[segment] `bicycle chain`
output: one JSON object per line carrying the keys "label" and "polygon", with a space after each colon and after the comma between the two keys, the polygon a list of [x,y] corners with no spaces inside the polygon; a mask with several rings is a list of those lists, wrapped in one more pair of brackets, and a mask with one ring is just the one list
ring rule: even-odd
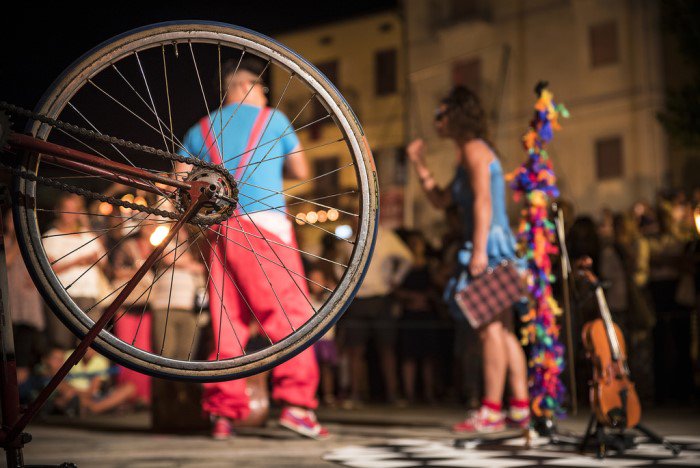
{"label": "bicycle chain", "polygon": [[[155,156],[170,161],[180,162],[206,169],[212,170],[228,179],[232,192],[229,197],[237,198],[238,190],[233,176],[221,165],[214,164],[197,158],[189,157],[103,134],[10,104],[4,101],[0,101],[0,110],[4,110],[11,114],[20,116],[90,139]],[[113,197],[108,196],[79,187],[41,176],[0,161],[0,165],[11,170],[14,175],[90,199],[109,203],[109,204],[175,220],[179,219],[181,213],[157,209],[129,202]],[[225,212],[216,217],[195,216],[190,222],[197,224],[208,225],[220,223],[229,217],[231,213]]]}

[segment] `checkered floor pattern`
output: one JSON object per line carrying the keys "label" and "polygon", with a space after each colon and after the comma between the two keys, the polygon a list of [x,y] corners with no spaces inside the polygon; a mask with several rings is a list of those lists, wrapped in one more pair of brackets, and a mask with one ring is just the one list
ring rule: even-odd
{"label": "checkered floor pattern", "polygon": [[452,440],[394,439],[380,445],[343,447],[326,454],[323,459],[345,467],[360,468],[466,467],[508,468],[515,467],[682,467],[700,467],[700,436],[675,436],[667,439],[683,448],[682,452],[675,458],[669,451],[658,445],[647,443],[646,439],[639,438],[636,448],[628,450],[622,455],[609,454],[605,460],[598,460],[592,455],[582,456],[574,449],[569,450],[563,445],[551,445],[548,438],[536,438],[532,440],[530,449],[524,449],[524,438],[519,438],[496,441],[469,441],[464,448],[455,448]]}

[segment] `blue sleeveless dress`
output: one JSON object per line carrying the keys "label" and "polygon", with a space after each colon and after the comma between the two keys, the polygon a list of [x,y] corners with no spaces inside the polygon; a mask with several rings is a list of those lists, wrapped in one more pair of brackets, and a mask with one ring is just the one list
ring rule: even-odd
{"label": "blue sleeveless dress", "polygon": [[[463,166],[459,165],[455,176],[450,186],[452,197],[458,208],[463,227],[464,243],[463,248],[459,250],[457,255],[458,267],[454,275],[449,281],[445,290],[444,298],[449,305],[453,316],[463,321],[464,317],[454,300],[454,293],[466,286],[469,280],[468,267],[471,258],[473,247],[474,217],[474,195],[469,177]],[[504,260],[515,261],[520,268],[524,267],[515,252],[516,244],[515,238],[510,228],[506,209],[505,188],[505,181],[502,167],[498,158],[494,157],[489,166],[492,209],[491,223],[487,239],[487,253],[489,266],[494,267]]]}

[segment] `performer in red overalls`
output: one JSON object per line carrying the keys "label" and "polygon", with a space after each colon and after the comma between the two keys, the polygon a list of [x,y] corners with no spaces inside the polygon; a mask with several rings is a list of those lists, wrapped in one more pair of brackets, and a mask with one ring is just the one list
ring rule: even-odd
{"label": "performer in red overalls", "polygon": [[[266,89],[260,79],[263,67],[255,58],[247,57],[223,65],[222,78],[227,90],[223,107],[203,118],[186,133],[181,154],[197,156],[218,164],[223,163],[238,182],[239,195],[237,213],[216,229],[212,239],[213,251],[209,260],[211,279],[209,286],[210,307],[214,338],[211,360],[224,359],[242,355],[249,337],[249,325],[256,324],[262,335],[274,342],[280,341],[308,320],[314,312],[310,304],[301,258],[298,252],[291,217],[286,214],[282,177],[307,180],[309,172],[305,157],[293,128],[284,113],[267,107]],[[320,374],[313,352],[310,348],[272,370],[273,398],[284,405],[279,424],[306,436],[318,439],[328,437],[328,431],[319,424],[313,411],[317,406],[316,394]],[[214,439],[228,439],[232,433],[232,421],[246,418],[250,411],[245,379],[205,384],[203,410],[212,416]],[[188,170],[190,166],[180,165],[178,171]]]}

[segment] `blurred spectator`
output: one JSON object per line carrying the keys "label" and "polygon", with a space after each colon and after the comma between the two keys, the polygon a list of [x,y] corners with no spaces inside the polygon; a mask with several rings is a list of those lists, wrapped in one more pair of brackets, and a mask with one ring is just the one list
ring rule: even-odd
{"label": "blurred spectator", "polygon": [[632,206],[632,214],[636,222],[640,232],[644,236],[650,236],[658,234],[659,229],[657,217],[652,207],[647,202],[639,201]]}
{"label": "blurred spectator", "polygon": [[[458,397],[465,398],[470,409],[478,408],[481,403],[480,399],[481,391],[481,346],[477,332],[465,321],[454,320],[448,312],[449,320],[449,329],[453,331],[453,337],[452,357],[456,363],[452,367],[452,377]],[[451,204],[445,210],[445,219],[447,227],[441,243],[440,261],[434,270],[434,280],[439,290],[444,290],[457,267],[458,252],[464,244],[463,226],[457,205]]]}
{"label": "blurred spectator", "polygon": [[600,221],[598,225],[598,235],[601,242],[606,243],[612,243],[614,235],[613,230],[613,224],[614,214],[612,210],[608,207],[604,207],[601,211],[601,217]]}
{"label": "blurred spectator", "polygon": [[[154,280],[154,275],[150,271],[139,283],[117,312],[114,319],[114,334],[120,339],[140,349],[148,352],[152,351],[151,340],[151,316],[148,306],[148,301],[153,292],[150,288]],[[143,223],[137,233],[119,241],[113,248],[113,289],[117,289],[130,280],[142,265],[153,249],[149,239],[155,228],[149,221]],[[131,382],[135,385],[137,398],[140,404],[146,406],[150,404],[151,393],[150,384],[150,377],[133,370],[120,367],[120,371],[117,377],[117,383],[122,384]]]}
{"label": "blurred spectator", "polygon": [[[42,234],[44,248],[55,273],[77,306],[85,311],[90,311],[96,302],[98,292],[103,281],[103,267],[106,262],[105,252],[100,234],[92,233],[83,198],[77,195],[69,194],[61,198],[57,205],[57,216],[52,228]],[[47,314],[49,339],[52,345],[67,349],[73,349],[76,339],[72,334],[50,310]]]}
{"label": "blurred spectator", "polygon": [[650,269],[649,290],[656,313],[657,321],[653,332],[654,338],[654,349],[661,351],[654,354],[655,399],[658,404],[670,401],[681,402],[689,398],[692,381],[692,367],[690,359],[690,309],[678,302],[678,291],[681,277],[680,273],[684,258],[684,250],[689,236],[683,229],[682,225],[684,198],[680,195],[671,192],[660,197],[658,210],[659,234],[649,237],[650,249]]}
{"label": "blurred spectator", "polygon": [[[112,367],[109,361],[91,348],[88,348],[84,356],[70,371],[66,379],[67,383],[77,395],[79,399],[81,413],[86,413],[98,414],[110,411],[133,402],[135,398],[137,389],[133,382],[127,382],[115,385],[110,385],[110,378]],[[65,353],[65,360],[69,356],[70,352]]]}
{"label": "blurred spectator", "polygon": [[350,257],[351,249],[352,245],[339,239],[335,235],[329,234],[325,234],[321,240],[322,248],[320,256],[334,263],[322,262],[316,266],[324,270],[327,278],[337,284],[344,273],[345,269],[342,265],[346,265]]}
{"label": "blurred spectator", "polygon": [[152,310],[152,347],[157,353],[169,358],[188,360],[198,345],[197,319],[194,308],[196,291],[204,285],[204,265],[195,259],[187,242],[189,235],[187,229],[182,229],[165,250],[166,255],[159,263],[157,278],[149,299],[149,306]]}
{"label": "blurred spectator", "polygon": [[396,360],[397,317],[394,313],[392,294],[398,285],[402,282],[412,263],[412,255],[408,248],[394,232],[380,225],[378,229],[373,256],[364,280],[355,298],[340,323],[343,333],[343,342],[350,359],[351,380],[349,405],[356,405],[360,399],[360,387],[365,378],[363,366],[368,344],[372,338],[379,354],[386,399],[393,403],[398,401],[398,388]]}
{"label": "blurred spectator", "polygon": [[640,399],[647,402],[653,400],[653,342],[651,332],[655,324],[656,318],[646,286],[649,278],[649,242],[641,235],[634,219],[631,215],[617,214],[614,218],[614,227],[615,241],[612,246],[612,250],[620,265],[622,272],[621,282],[624,287],[624,295],[618,309],[614,311],[614,319],[621,328],[626,339],[628,360]]}
{"label": "blurred spectator", "polygon": [[[589,390],[588,383],[592,375],[591,364],[583,351],[583,344],[581,334],[583,324],[599,317],[599,311],[595,298],[578,273],[574,271],[574,280],[576,286],[573,290],[572,311],[571,317],[572,327],[572,340],[574,344],[574,356],[577,392],[580,401],[588,401]],[[601,244],[596,224],[590,216],[580,216],[575,219],[567,236],[567,245],[571,263],[574,268],[586,258],[592,259],[592,271],[599,276],[600,270]]]}
{"label": "blurred spectator", "polygon": [[590,257],[593,262],[593,269],[596,274],[599,274],[599,262],[601,247],[601,242],[596,225],[592,218],[588,216],[579,216],[574,221],[567,237],[568,241],[568,250],[572,264],[577,260],[586,257]]}
{"label": "blurred spectator", "polygon": [[[57,347],[50,347],[41,357],[40,361],[26,380],[19,385],[19,395],[21,404],[28,404],[35,399],[41,391],[60,368],[63,364],[65,360],[65,350]],[[40,411],[40,415],[44,416],[57,413],[62,414],[68,413],[77,416],[79,412],[79,401],[77,393],[64,379],[57,388],[51,395]]]}
{"label": "blurred spectator", "polygon": [[4,235],[7,272],[7,279],[9,287],[9,301],[12,321],[18,384],[22,384],[28,379],[31,369],[39,363],[45,347],[45,337],[43,333],[45,326],[45,319],[42,300],[30,277],[20,253],[15,233],[12,215],[9,211],[4,217],[5,223]]}
{"label": "blurred spectator", "polygon": [[[333,326],[322,338],[315,343],[314,348],[319,365],[320,373],[320,389],[322,402],[329,406],[335,405],[335,370],[338,364],[338,352],[335,341],[335,326]],[[326,269],[317,264],[312,266],[306,270],[309,279],[308,283],[311,303],[317,311],[323,306],[329,294],[327,290],[333,287],[334,281],[329,279]]]}
{"label": "blurred spectator", "polygon": [[400,322],[400,347],[402,359],[402,373],[404,394],[409,403],[415,403],[416,378],[418,363],[421,363],[422,394],[426,401],[430,403],[434,402],[434,357],[437,353],[437,342],[433,284],[429,270],[426,256],[427,242],[421,233],[416,230],[407,234],[406,240],[414,259],[411,268],[398,289],[397,294],[402,306],[402,316]]}

